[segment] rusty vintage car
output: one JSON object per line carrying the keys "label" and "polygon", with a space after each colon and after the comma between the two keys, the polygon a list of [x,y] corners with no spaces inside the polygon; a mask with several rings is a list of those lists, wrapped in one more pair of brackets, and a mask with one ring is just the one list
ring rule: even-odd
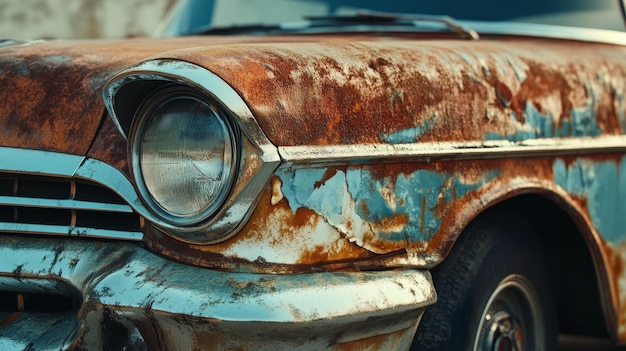
{"label": "rusty vintage car", "polygon": [[174,38],[91,41],[38,40],[1,42],[0,57],[0,350],[244,350],[556,350],[558,333],[602,337],[626,344],[626,42],[622,2],[611,1],[433,2],[324,0],[180,1],[161,32]]}

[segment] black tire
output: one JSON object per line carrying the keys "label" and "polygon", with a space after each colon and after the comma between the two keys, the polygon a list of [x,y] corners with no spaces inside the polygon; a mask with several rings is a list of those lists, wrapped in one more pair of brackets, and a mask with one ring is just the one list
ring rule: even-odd
{"label": "black tire", "polygon": [[[472,223],[463,233],[446,259],[431,271],[438,296],[438,302],[426,310],[413,342],[411,350],[490,350],[489,345],[497,342],[512,343],[521,336],[521,350],[557,350],[556,311],[550,286],[549,275],[550,269],[546,263],[545,255],[535,233],[523,217],[500,210],[496,210],[482,216]],[[505,349],[517,350],[513,346]]]}

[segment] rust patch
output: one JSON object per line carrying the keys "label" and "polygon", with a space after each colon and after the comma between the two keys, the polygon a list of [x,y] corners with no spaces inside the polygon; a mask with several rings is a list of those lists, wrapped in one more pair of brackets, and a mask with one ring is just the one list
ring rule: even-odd
{"label": "rust patch", "polygon": [[364,351],[369,350],[373,351],[378,350],[400,350],[408,348],[411,343],[415,330],[414,326],[409,328],[390,333],[373,336],[366,338],[339,344],[334,349],[338,351],[348,351],[355,350]]}
{"label": "rust patch", "polygon": [[610,243],[605,242],[603,247],[608,265],[608,272],[612,299],[611,306],[614,308],[613,315],[616,319],[617,327],[616,333],[618,342],[622,343],[626,342],[626,278],[624,274],[624,265],[626,261],[626,243],[622,243],[616,246]]}
{"label": "rust patch", "polygon": [[[570,136],[577,132],[618,134],[622,131],[615,122],[615,116],[601,111],[615,111],[616,103],[610,97],[626,90],[626,69],[620,57],[625,53],[623,48],[600,44],[585,44],[544,40],[508,41],[482,41],[478,42],[444,41],[421,42],[417,46],[415,41],[379,41],[372,38],[367,42],[337,43],[253,45],[233,47],[225,46],[215,50],[191,49],[168,53],[166,57],[187,60],[206,67],[231,83],[249,105],[263,129],[275,145],[320,145],[382,142],[391,133],[420,127],[412,141],[445,141],[482,140],[498,135],[504,138],[532,138],[551,133],[557,136]],[[600,129],[572,130],[569,125],[581,113],[593,113],[590,117]],[[550,121],[534,126],[533,108]],[[580,52],[581,57],[572,58],[572,51]],[[623,113],[625,107],[618,104],[617,108]],[[528,128],[539,129],[528,135]],[[275,68],[268,74],[267,65]]]}
{"label": "rust patch", "polygon": [[[498,170],[498,175],[483,186],[462,196],[458,193],[459,189],[451,186],[452,196],[448,202],[440,199],[437,206],[431,210],[434,218],[441,222],[437,232],[427,241],[417,240],[419,234],[409,241],[405,239],[383,241],[369,233],[362,239],[387,254],[376,253],[351,241],[352,232],[361,230],[350,221],[346,222],[345,233],[330,225],[323,216],[311,209],[299,206],[294,213],[287,197],[280,192],[280,198],[276,195],[283,183],[275,176],[272,181],[272,187],[268,186],[247,223],[238,233],[227,241],[210,245],[194,245],[182,244],[164,235],[146,235],[150,247],[186,262],[228,270],[243,269],[264,272],[295,272],[316,269],[351,269],[360,268],[416,266],[429,267],[435,265],[446,256],[453,242],[466,225],[483,209],[508,197],[525,192],[559,193],[553,182],[552,166],[555,158],[529,158],[521,162],[517,159],[451,161],[415,164],[384,164],[363,166],[384,180],[388,178],[385,174],[409,174],[409,171],[422,170],[444,174],[460,174],[462,181],[472,184],[482,179],[487,171]],[[383,232],[393,232],[393,228],[404,227],[410,219],[406,214],[397,213],[380,218],[380,222],[369,224]],[[420,221],[419,232],[425,232],[425,222]],[[325,179],[334,172],[327,171],[321,176]],[[425,195],[418,198],[425,202]],[[451,187],[446,180],[444,186]],[[425,218],[425,211],[419,215]],[[337,201],[341,201],[338,194]]]}
{"label": "rust patch", "polygon": [[[218,38],[192,38],[159,41],[85,42],[80,47],[61,42],[1,49],[0,66],[0,134],[4,146],[24,147],[78,154],[85,154],[104,114],[99,91],[105,80],[123,67],[148,57],[170,57],[200,64],[229,82],[242,96],[269,137],[277,146],[367,143],[404,143],[448,141],[480,141],[496,137],[516,141],[549,137],[617,135],[626,131],[625,107],[622,103],[626,87],[625,48],[606,45],[537,40],[464,42],[451,40],[434,41],[382,40],[372,37],[329,39],[328,37]],[[340,229],[319,213],[304,206],[293,209],[295,198],[286,198],[282,190],[284,183],[276,176],[264,192],[250,219],[235,237],[217,245],[192,245],[179,242],[153,228],[147,228],[147,247],[186,263],[226,270],[286,273],[325,269],[371,269],[397,267],[431,267],[442,260],[465,225],[486,207],[520,193],[533,192],[555,196],[584,213],[588,208],[583,197],[571,195],[554,184],[553,165],[557,157],[531,157],[519,159],[407,162],[328,168],[313,188],[322,189],[338,174],[357,169],[368,171],[374,181],[386,180],[384,201],[391,199],[396,181],[420,170],[442,177],[437,186],[414,186],[414,191],[430,189],[433,193],[423,194],[415,205],[401,198],[396,206],[420,205],[418,233],[428,230],[427,214],[432,214],[431,222],[440,221],[430,236],[381,240],[374,229],[364,234],[362,243],[352,242],[360,226],[348,219]],[[113,165],[128,174],[124,143],[109,120],[105,121],[89,155]],[[622,247],[610,259],[614,291],[619,312],[625,307]],[[415,217],[392,212],[366,222],[376,229],[404,226]],[[466,192],[448,178],[453,174],[466,183],[476,183],[490,171],[496,175]],[[365,217],[371,217],[379,208],[364,201],[353,207]],[[619,159],[621,155],[593,155],[593,161]],[[558,157],[566,167],[578,161],[575,156]],[[625,321],[620,319],[620,340],[626,341]],[[428,198],[436,205],[427,208]],[[319,43],[292,43],[305,40]],[[161,54],[165,50],[180,50]]]}
{"label": "rust patch", "polygon": [[110,117],[108,115],[103,122],[103,124],[98,133],[97,136],[89,150],[88,157],[100,160],[122,171],[126,176],[130,177],[130,171],[128,163],[127,150],[127,141],[120,133]]}
{"label": "rust patch", "polygon": [[21,317],[21,313],[19,312],[16,312],[9,314],[7,317],[0,321],[0,327],[4,327],[9,325],[15,322]]}

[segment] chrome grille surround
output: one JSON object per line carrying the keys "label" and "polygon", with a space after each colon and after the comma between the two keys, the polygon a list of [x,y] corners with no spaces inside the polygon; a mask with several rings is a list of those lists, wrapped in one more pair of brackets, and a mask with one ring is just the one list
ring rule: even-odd
{"label": "chrome grille surround", "polygon": [[0,147],[0,233],[77,236],[129,240],[143,240],[144,219],[129,203],[138,203],[131,184],[120,171],[100,161],[78,156],[45,151]]}

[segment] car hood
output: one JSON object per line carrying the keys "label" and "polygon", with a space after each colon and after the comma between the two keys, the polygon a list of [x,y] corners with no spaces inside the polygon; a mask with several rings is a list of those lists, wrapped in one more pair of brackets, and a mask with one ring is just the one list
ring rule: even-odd
{"label": "car hood", "polygon": [[0,136],[2,146],[38,149],[83,155],[87,151],[103,117],[104,106],[101,100],[101,87],[107,79],[133,61],[150,54],[150,50],[132,48],[122,43],[67,41],[35,41],[24,44],[5,47],[0,50]]}
{"label": "car hood", "polygon": [[[368,144],[410,144],[418,142],[482,142],[486,140],[503,139],[515,142],[548,137],[595,136],[602,133],[621,134],[626,128],[626,121],[619,126],[611,121],[611,114],[606,112],[614,109],[615,93],[620,100],[623,87],[605,71],[619,77],[624,74],[623,57],[624,47],[605,44],[535,38],[484,36],[479,40],[464,40],[452,37],[410,38],[373,36],[363,40],[348,40],[344,37],[333,41],[286,43],[277,42],[207,48],[196,47],[161,53],[158,58],[186,61],[203,67],[219,76],[239,93],[272,143],[277,146],[343,145]],[[581,114],[590,117],[576,130],[569,128],[570,121],[576,124]],[[561,129],[552,130],[555,124]]]}
{"label": "car hood", "polygon": [[[276,41],[263,37],[232,37],[198,37],[163,39],[145,39],[65,41],[61,40],[20,42],[0,47],[0,146],[45,150],[80,155],[86,154],[106,116],[105,109],[102,99],[102,88],[106,81],[125,68],[161,52],[192,47],[206,47],[249,42]],[[294,40],[286,37],[283,41]]]}
{"label": "car hood", "polygon": [[[507,139],[526,139],[518,132],[520,122],[509,116],[524,116],[529,108],[538,107],[543,116],[573,116],[578,107],[587,108],[589,91],[598,96],[616,88],[600,84],[592,73],[598,69],[621,73],[624,48],[596,43],[594,54],[587,54],[581,43],[562,41],[496,39],[470,41],[457,39],[421,40],[360,35],[320,36],[250,36],[194,37],[166,39],[132,39],[113,41],[48,41],[0,48],[0,146],[37,149],[85,155],[93,143],[99,127],[115,129],[106,114],[101,95],[105,82],[125,68],[150,59],[170,59],[190,62],[203,67],[221,77],[243,98],[271,142],[277,146],[385,143],[412,143],[418,141],[484,141],[495,135]],[[96,140],[98,158],[117,164],[121,160],[109,160],[105,154],[112,143],[126,143],[119,132],[112,137]],[[594,125],[602,125],[606,134],[621,134],[621,127],[608,124],[603,113],[595,115]],[[490,123],[480,123],[470,116],[486,116]],[[590,109],[602,111],[603,100],[598,100]],[[548,112],[555,103],[562,107]],[[575,50],[580,57],[572,57]]]}

